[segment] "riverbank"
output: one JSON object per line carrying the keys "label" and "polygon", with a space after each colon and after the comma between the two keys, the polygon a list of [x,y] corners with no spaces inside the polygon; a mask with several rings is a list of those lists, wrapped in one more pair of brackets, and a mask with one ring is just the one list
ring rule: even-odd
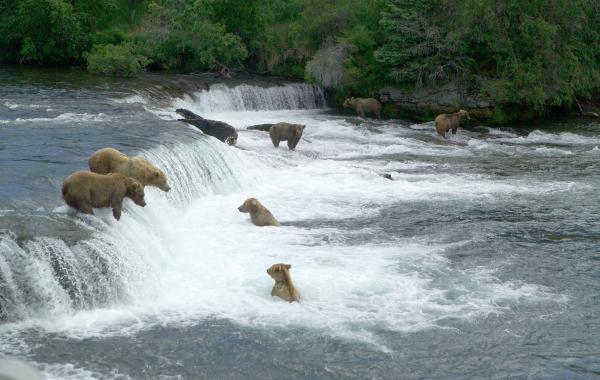
{"label": "riverbank", "polygon": [[[463,120],[460,125],[474,126],[479,125],[502,127],[513,127],[520,128],[531,123],[538,124],[562,118],[595,118],[593,114],[600,114],[600,92],[594,95],[592,100],[582,101],[569,108],[550,108],[542,114],[535,113],[526,109],[516,110],[518,114],[509,120],[499,121],[502,117],[489,99],[461,95],[460,86],[452,83],[437,89],[412,92],[388,86],[380,89],[372,95],[383,103],[383,118],[402,119],[414,122],[425,122],[434,120],[438,114],[455,112],[461,109],[467,109],[472,117],[471,121]],[[185,73],[177,70],[156,70],[143,72],[138,78],[122,78],[93,74],[86,71],[84,67],[62,68],[51,68],[0,66],[0,70],[14,73],[35,82],[43,83],[47,81],[54,83],[62,77],[70,77],[69,85],[91,86],[109,83],[144,83],[147,88],[152,88],[174,97],[181,97],[187,92],[208,90],[213,83],[233,87],[240,84],[255,85],[261,87],[278,86],[298,82],[298,78],[266,75],[240,70],[232,71],[229,78],[225,78],[218,72]],[[324,90],[326,104],[342,114],[355,115],[354,111],[342,107],[343,100],[352,94],[346,87],[338,90]]]}

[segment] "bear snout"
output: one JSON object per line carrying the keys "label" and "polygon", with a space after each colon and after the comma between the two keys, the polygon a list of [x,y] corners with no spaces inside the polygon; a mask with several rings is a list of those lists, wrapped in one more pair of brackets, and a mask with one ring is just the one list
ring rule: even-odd
{"label": "bear snout", "polygon": [[161,191],[162,190],[166,192],[170,191],[171,189],[169,185],[165,184],[165,185],[161,187]]}

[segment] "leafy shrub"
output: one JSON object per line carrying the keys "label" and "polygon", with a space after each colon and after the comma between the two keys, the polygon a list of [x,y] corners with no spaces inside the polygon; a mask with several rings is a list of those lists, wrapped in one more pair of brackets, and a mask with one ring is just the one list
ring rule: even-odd
{"label": "leafy shrub", "polygon": [[138,75],[150,62],[148,58],[141,54],[137,53],[134,45],[128,42],[119,45],[109,44],[102,44],[94,45],[91,51],[87,56],[87,68],[90,72],[99,74],[120,76],[125,77],[133,77]]}

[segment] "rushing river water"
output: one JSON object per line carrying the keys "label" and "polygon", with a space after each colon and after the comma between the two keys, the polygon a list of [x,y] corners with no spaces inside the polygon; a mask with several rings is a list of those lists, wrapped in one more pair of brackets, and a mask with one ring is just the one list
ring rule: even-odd
{"label": "rushing river water", "polygon": [[[180,76],[151,76],[125,82],[88,76],[79,72],[21,71],[0,70],[0,352],[32,361],[50,379],[279,379],[523,378],[584,379],[600,376],[600,191],[600,124],[588,120],[560,121],[514,129],[462,128],[448,140],[437,137],[432,124],[411,124],[400,120],[364,121],[325,109],[322,91],[309,85],[249,81],[207,85],[199,78]],[[121,222],[114,221],[109,209],[96,210],[95,217],[74,213],[60,199],[61,182],[73,171],[87,168],[87,157],[97,149],[110,146],[132,155],[143,155],[166,172],[173,191],[166,193],[147,187],[145,209],[126,200]],[[174,108],[186,108],[211,119],[226,121],[239,129],[238,145],[230,147],[175,119]],[[273,148],[266,132],[244,130],[249,125],[280,121],[306,124],[305,136],[295,151]],[[272,282],[265,270],[278,261],[292,264],[291,274],[303,298],[301,303],[289,304],[270,297]],[[251,195],[260,199],[284,225],[257,229],[236,208]]]}

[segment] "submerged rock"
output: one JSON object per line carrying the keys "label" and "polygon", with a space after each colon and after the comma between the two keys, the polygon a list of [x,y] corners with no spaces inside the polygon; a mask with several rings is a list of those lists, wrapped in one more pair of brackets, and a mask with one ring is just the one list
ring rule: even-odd
{"label": "submerged rock", "polygon": [[179,120],[195,126],[206,134],[215,137],[221,141],[227,143],[228,145],[232,145],[236,144],[238,135],[234,127],[224,122],[220,121],[205,119],[198,115],[186,109],[177,109],[176,112],[185,118]]}

